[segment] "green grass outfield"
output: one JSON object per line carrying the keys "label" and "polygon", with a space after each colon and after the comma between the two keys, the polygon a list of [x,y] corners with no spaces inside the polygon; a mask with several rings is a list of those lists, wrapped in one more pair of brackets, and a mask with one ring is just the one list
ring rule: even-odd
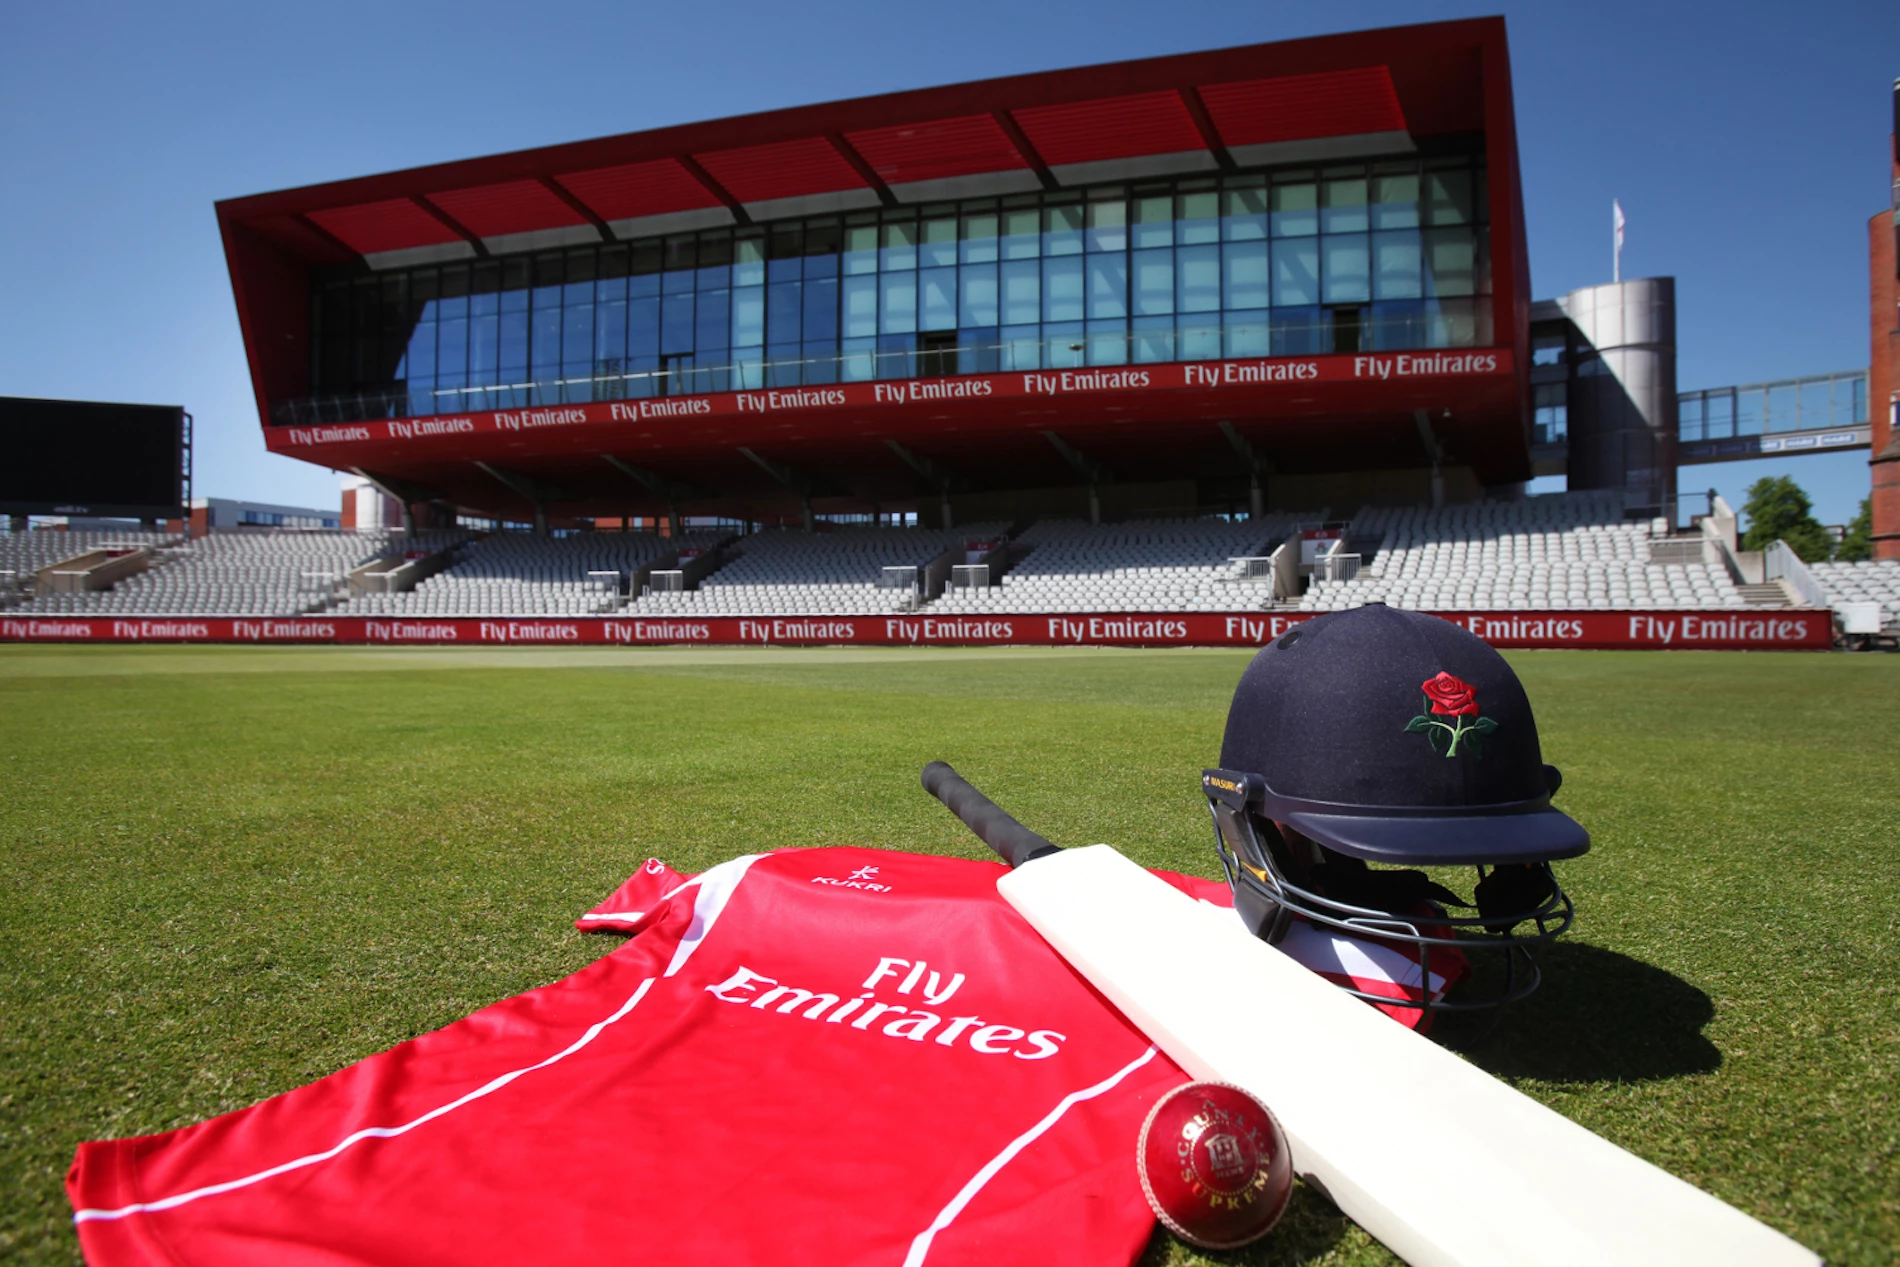
{"label": "green grass outfield", "polygon": [[[1215,759],[1226,702],[1246,655],[1227,651],[546,651],[1,646],[0,664],[0,1261],[45,1264],[78,1260],[60,1181],[78,1141],[171,1129],[284,1091],[587,963],[614,944],[569,924],[651,854],[690,873],[739,852],[846,843],[982,857],[982,847],[916,786],[922,763],[943,757],[1059,845],[1109,841],[1146,864],[1215,873],[1196,772]],[[1463,1051],[1562,1112],[1844,1263],[1893,1262],[1900,1239],[1900,800],[1895,796],[1900,657],[1797,654],[1534,652],[1512,654],[1537,710],[1547,757],[1566,771],[1560,804],[1592,829],[1596,849],[1563,871],[1580,909],[1574,933],[1549,957],[1545,990]],[[1261,1247],[1213,1261],[1355,1264],[1393,1261],[1315,1194],[1302,1190],[1290,1219]],[[1150,1264],[1205,1261],[1158,1235]]]}

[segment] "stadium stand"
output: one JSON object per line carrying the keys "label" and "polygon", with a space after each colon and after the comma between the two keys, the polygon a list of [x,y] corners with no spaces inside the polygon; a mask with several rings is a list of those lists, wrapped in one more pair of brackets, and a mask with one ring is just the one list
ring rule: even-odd
{"label": "stadium stand", "polygon": [[1823,562],[1807,564],[1808,569],[1826,593],[1831,604],[1870,602],[1879,604],[1882,614],[1882,626],[1889,629],[1900,625],[1900,561],[1880,560],[1857,562]]}
{"label": "stadium stand", "polygon": [[1018,542],[1034,548],[994,586],[948,590],[931,608],[946,614],[1259,610],[1272,602],[1271,579],[1265,576],[1249,579],[1236,559],[1263,556],[1286,539],[1302,516],[1274,515],[1261,522],[1216,520],[1157,520],[1098,526],[1076,521],[1048,520],[1029,526]]}
{"label": "stadium stand", "polygon": [[697,590],[648,594],[629,604],[629,613],[652,615],[873,615],[911,607],[916,603],[915,588],[881,586],[884,567],[925,567],[968,542],[998,538],[1008,529],[1004,523],[977,523],[950,530],[915,528],[844,528],[817,534],[776,528],[744,538],[738,543],[739,557],[702,582]]}
{"label": "stadium stand", "polygon": [[164,551],[159,564],[104,591],[69,594],[39,594],[20,606],[21,612],[38,614],[287,616],[323,609],[335,599],[335,588],[350,570],[394,551],[443,548],[462,537],[459,533],[424,534],[413,539],[382,532],[361,533],[300,530],[246,531],[213,534]]}
{"label": "stadium stand", "polygon": [[1377,542],[1378,554],[1351,580],[1317,580],[1301,599],[1302,610],[1331,611],[1378,601],[1405,608],[1445,611],[1474,610],[1624,608],[1715,609],[1749,605],[1724,570],[1704,563],[1661,563],[1651,560],[1652,540],[1668,535],[1665,520],[1625,522],[1618,501],[1591,494],[1571,494],[1434,509],[1365,509],[1353,518],[1349,537],[1356,542]]}
{"label": "stadium stand", "polygon": [[[0,606],[26,614],[291,615],[320,611],[358,616],[869,615],[922,608],[943,615],[1286,610],[1331,611],[1375,601],[1423,610],[1600,609],[1728,609],[1784,596],[1778,587],[1737,587],[1723,566],[1702,561],[1702,539],[1671,538],[1664,520],[1627,521],[1613,496],[1574,494],[1441,508],[1364,508],[1345,526],[1339,565],[1277,600],[1265,558],[1324,515],[1282,512],[1257,522],[1216,519],[1145,520],[1103,525],[1064,520],[1038,520],[1007,542],[1008,525],[990,521],[952,529],[842,527],[816,533],[774,528],[735,540],[721,531],[668,538],[649,533],[576,533],[558,538],[503,531],[472,540],[460,531],[425,533],[244,530],[189,540],[138,531],[0,533]],[[102,546],[155,547],[157,563],[106,591],[32,594],[33,570]],[[1831,603],[1876,602],[1888,627],[1900,627],[1900,563],[1809,565]],[[407,592],[349,594],[344,578],[364,563],[449,550],[449,564]],[[684,578],[695,590],[648,585],[654,565],[672,568],[681,553],[702,556]],[[991,584],[944,585],[952,566],[983,557],[992,564]],[[915,582],[885,569],[916,568]]]}
{"label": "stadium stand", "polygon": [[686,549],[711,550],[730,534],[720,533],[691,534],[671,539],[648,533],[581,533],[563,537],[542,537],[502,531],[473,542],[450,568],[425,579],[409,592],[362,594],[338,605],[336,614],[371,616],[566,616],[607,613],[621,606],[625,586],[642,568]]}
{"label": "stadium stand", "polygon": [[14,599],[27,597],[24,590],[38,570],[96,549],[124,546],[148,548],[163,546],[178,541],[175,536],[146,530],[0,531],[0,607],[8,606]]}

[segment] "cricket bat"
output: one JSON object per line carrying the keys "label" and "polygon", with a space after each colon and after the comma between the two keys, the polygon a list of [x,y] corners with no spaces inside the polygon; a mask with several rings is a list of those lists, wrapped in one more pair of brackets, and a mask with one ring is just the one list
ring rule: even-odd
{"label": "cricket bat", "polygon": [[1598,1267],[1604,1265],[1818,1267],[1818,1256],[1784,1235],[1580,1126],[1343,992],[1247,931],[1233,912],[1191,899],[1105,845],[1063,851],[1024,828],[939,761],[926,768],[924,784],[1013,866],[998,890],[1070,964],[1192,1077],[1241,1085],[1271,1107],[1287,1133],[1296,1174],[1414,1267]]}

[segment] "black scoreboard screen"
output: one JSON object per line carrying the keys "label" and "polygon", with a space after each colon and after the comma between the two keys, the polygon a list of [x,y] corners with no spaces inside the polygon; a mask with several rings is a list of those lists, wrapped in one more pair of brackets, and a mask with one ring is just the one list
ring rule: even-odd
{"label": "black scoreboard screen", "polygon": [[186,514],[185,411],[180,407],[0,397],[0,513],[145,518],[178,518]]}

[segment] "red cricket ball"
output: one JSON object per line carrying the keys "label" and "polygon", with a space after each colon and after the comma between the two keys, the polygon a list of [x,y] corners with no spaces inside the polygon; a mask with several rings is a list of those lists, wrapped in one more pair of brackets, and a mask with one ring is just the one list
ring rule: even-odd
{"label": "red cricket ball", "polygon": [[1269,1110],[1245,1090],[1225,1083],[1192,1082],[1168,1092],[1151,1109],[1142,1128],[1136,1156],[1144,1193],[1161,1224],[1189,1243],[1202,1248],[1229,1249],[1251,1243],[1268,1233],[1284,1212],[1291,1193],[1293,1173],[1285,1135]]}

